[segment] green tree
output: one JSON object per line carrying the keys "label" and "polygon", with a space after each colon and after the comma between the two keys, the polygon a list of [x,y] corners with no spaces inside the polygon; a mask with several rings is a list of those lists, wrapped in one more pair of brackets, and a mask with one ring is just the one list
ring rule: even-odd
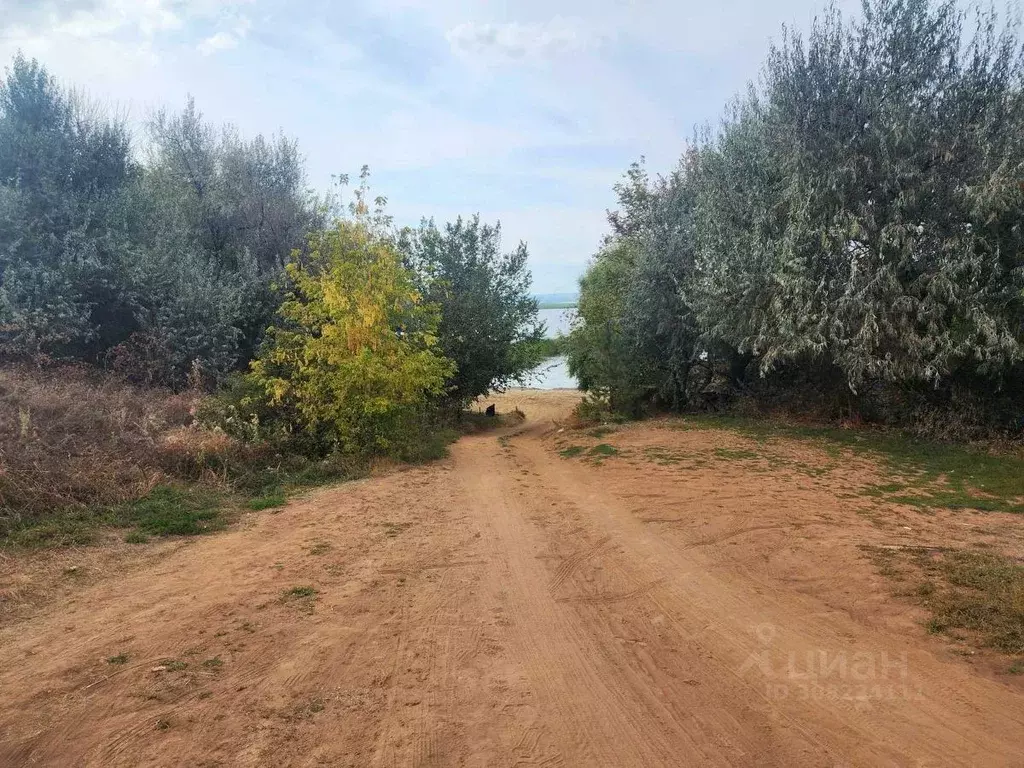
{"label": "green tree", "polygon": [[641,378],[645,372],[638,369],[634,352],[622,325],[626,297],[636,265],[636,248],[629,238],[608,243],[597,255],[580,280],[580,292],[575,323],[568,337],[567,348],[567,362],[570,373],[575,376],[581,387],[607,400],[611,409],[620,412],[632,412],[639,402],[643,387]]}
{"label": "green tree", "polygon": [[104,118],[97,109],[60,87],[39,63],[17,55],[0,83],[0,352],[14,356],[65,355],[96,360],[106,347],[126,337],[134,323],[132,297],[123,279],[125,262],[132,257],[126,191],[140,171],[131,154],[129,134],[123,123]]}
{"label": "green tree", "polygon": [[426,302],[440,307],[442,316],[439,332],[440,349],[445,356],[455,362],[457,370],[450,382],[449,399],[462,406],[489,391],[525,381],[526,374],[540,361],[541,353],[537,343],[544,335],[543,325],[539,323],[537,301],[530,295],[531,275],[527,268],[528,250],[522,242],[512,252],[502,253],[500,224],[493,226],[481,223],[478,215],[466,220],[461,218],[439,230],[432,221],[424,221],[418,230],[405,230],[400,238],[401,248],[407,262],[416,274],[419,286]]}
{"label": "green tree", "polygon": [[144,370],[151,368],[168,383],[179,384],[194,365],[215,381],[246,362],[253,356],[282,296],[273,288],[293,250],[304,249],[309,233],[323,226],[329,212],[324,202],[307,193],[301,157],[294,142],[284,137],[243,139],[231,125],[218,130],[204,120],[191,98],[181,113],[159,112],[149,124],[150,151],[140,188],[139,215],[146,223],[140,230],[142,254],[136,264],[136,277],[141,287],[140,330],[133,344],[123,348],[128,364]]}
{"label": "green tree", "polygon": [[953,3],[922,0],[867,0],[859,18],[844,18],[833,8],[816,20],[806,38],[789,32],[770,52],[759,81],[731,105],[719,127],[700,132],[673,175],[651,181],[639,165],[631,168],[619,189],[621,209],[611,215],[612,241],[631,242],[635,258],[624,288],[616,287],[622,350],[667,404],[687,404],[698,391],[728,386],[763,398],[818,399],[829,408],[854,407],[885,419],[914,423],[921,408],[943,408],[1009,426],[1018,420],[1024,397],[1024,234],[1019,225],[1024,199],[1024,53],[1017,21],[1006,22],[990,11],[976,11],[972,20]]}

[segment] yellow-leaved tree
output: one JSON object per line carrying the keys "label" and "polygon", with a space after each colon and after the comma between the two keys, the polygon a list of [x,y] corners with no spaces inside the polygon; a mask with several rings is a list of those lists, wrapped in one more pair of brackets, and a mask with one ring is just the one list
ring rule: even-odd
{"label": "yellow-leaved tree", "polygon": [[436,350],[436,334],[440,318],[438,308],[424,304],[393,243],[363,221],[340,221],[334,227],[313,237],[308,255],[294,257],[286,268],[291,287],[257,359],[251,364],[250,381],[265,390],[272,409],[292,420],[292,430],[304,433],[320,450],[339,450],[345,453],[407,453],[408,442],[418,440],[432,400],[442,394],[456,366]]}

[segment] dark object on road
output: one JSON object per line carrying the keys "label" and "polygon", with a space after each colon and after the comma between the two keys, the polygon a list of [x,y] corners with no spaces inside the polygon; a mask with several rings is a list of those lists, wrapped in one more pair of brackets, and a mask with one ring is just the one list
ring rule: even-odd
{"label": "dark object on road", "polygon": [[496,417],[496,408],[494,404],[490,404],[487,408],[485,412],[486,416],[492,417]]}

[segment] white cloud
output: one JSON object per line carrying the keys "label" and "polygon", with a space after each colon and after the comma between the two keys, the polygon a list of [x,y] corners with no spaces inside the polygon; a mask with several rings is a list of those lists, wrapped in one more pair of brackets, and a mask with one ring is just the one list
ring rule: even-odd
{"label": "white cloud", "polygon": [[491,23],[465,22],[457,25],[447,31],[446,37],[453,51],[458,55],[488,64],[522,61],[535,62],[596,47],[600,42],[600,37],[579,22],[556,17],[546,22],[538,23]]}
{"label": "white cloud", "polygon": [[76,10],[52,27],[53,32],[80,38],[90,38],[110,35],[121,32],[133,32],[148,38],[159,32],[179,29],[182,25],[182,20],[171,4],[165,0],[107,0]]}
{"label": "white cloud", "polygon": [[235,21],[234,28],[230,31],[222,30],[204,39],[198,44],[197,49],[202,55],[206,56],[236,48],[247,35],[251,25],[246,17],[240,16]]}
{"label": "white cloud", "polygon": [[215,53],[232,49],[238,46],[239,40],[236,36],[229,32],[221,31],[201,41],[196,49],[203,55],[211,55]]}

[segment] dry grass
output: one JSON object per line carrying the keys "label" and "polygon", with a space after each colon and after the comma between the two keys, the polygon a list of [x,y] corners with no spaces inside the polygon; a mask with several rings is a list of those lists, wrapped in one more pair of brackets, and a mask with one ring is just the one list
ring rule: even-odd
{"label": "dry grass", "polygon": [[889,548],[864,547],[882,574],[903,585],[900,595],[914,600],[930,612],[928,630],[944,634],[967,644],[990,648],[1013,656],[1024,657],[1024,565],[1017,559],[991,551],[928,547],[911,547]]}
{"label": "dry grass", "polygon": [[174,447],[163,445],[169,431],[189,425],[194,397],[159,391],[142,391],[80,367],[66,367],[45,370],[5,366],[0,371],[0,529],[52,514],[55,509],[101,504],[114,504],[142,496],[162,480],[166,460],[174,461]]}
{"label": "dry grass", "polygon": [[242,505],[239,495],[264,496],[298,476],[309,483],[344,474],[347,468],[321,466],[298,457],[277,455],[269,446],[246,446],[222,433],[196,425],[194,416],[200,394],[138,388],[112,376],[78,366],[43,369],[24,366],[4,366],[0,368],[0,544],[78,544],[90,541],[97,526],[138,526],[142,534],[198,533],[219,527],[222,508]]}

